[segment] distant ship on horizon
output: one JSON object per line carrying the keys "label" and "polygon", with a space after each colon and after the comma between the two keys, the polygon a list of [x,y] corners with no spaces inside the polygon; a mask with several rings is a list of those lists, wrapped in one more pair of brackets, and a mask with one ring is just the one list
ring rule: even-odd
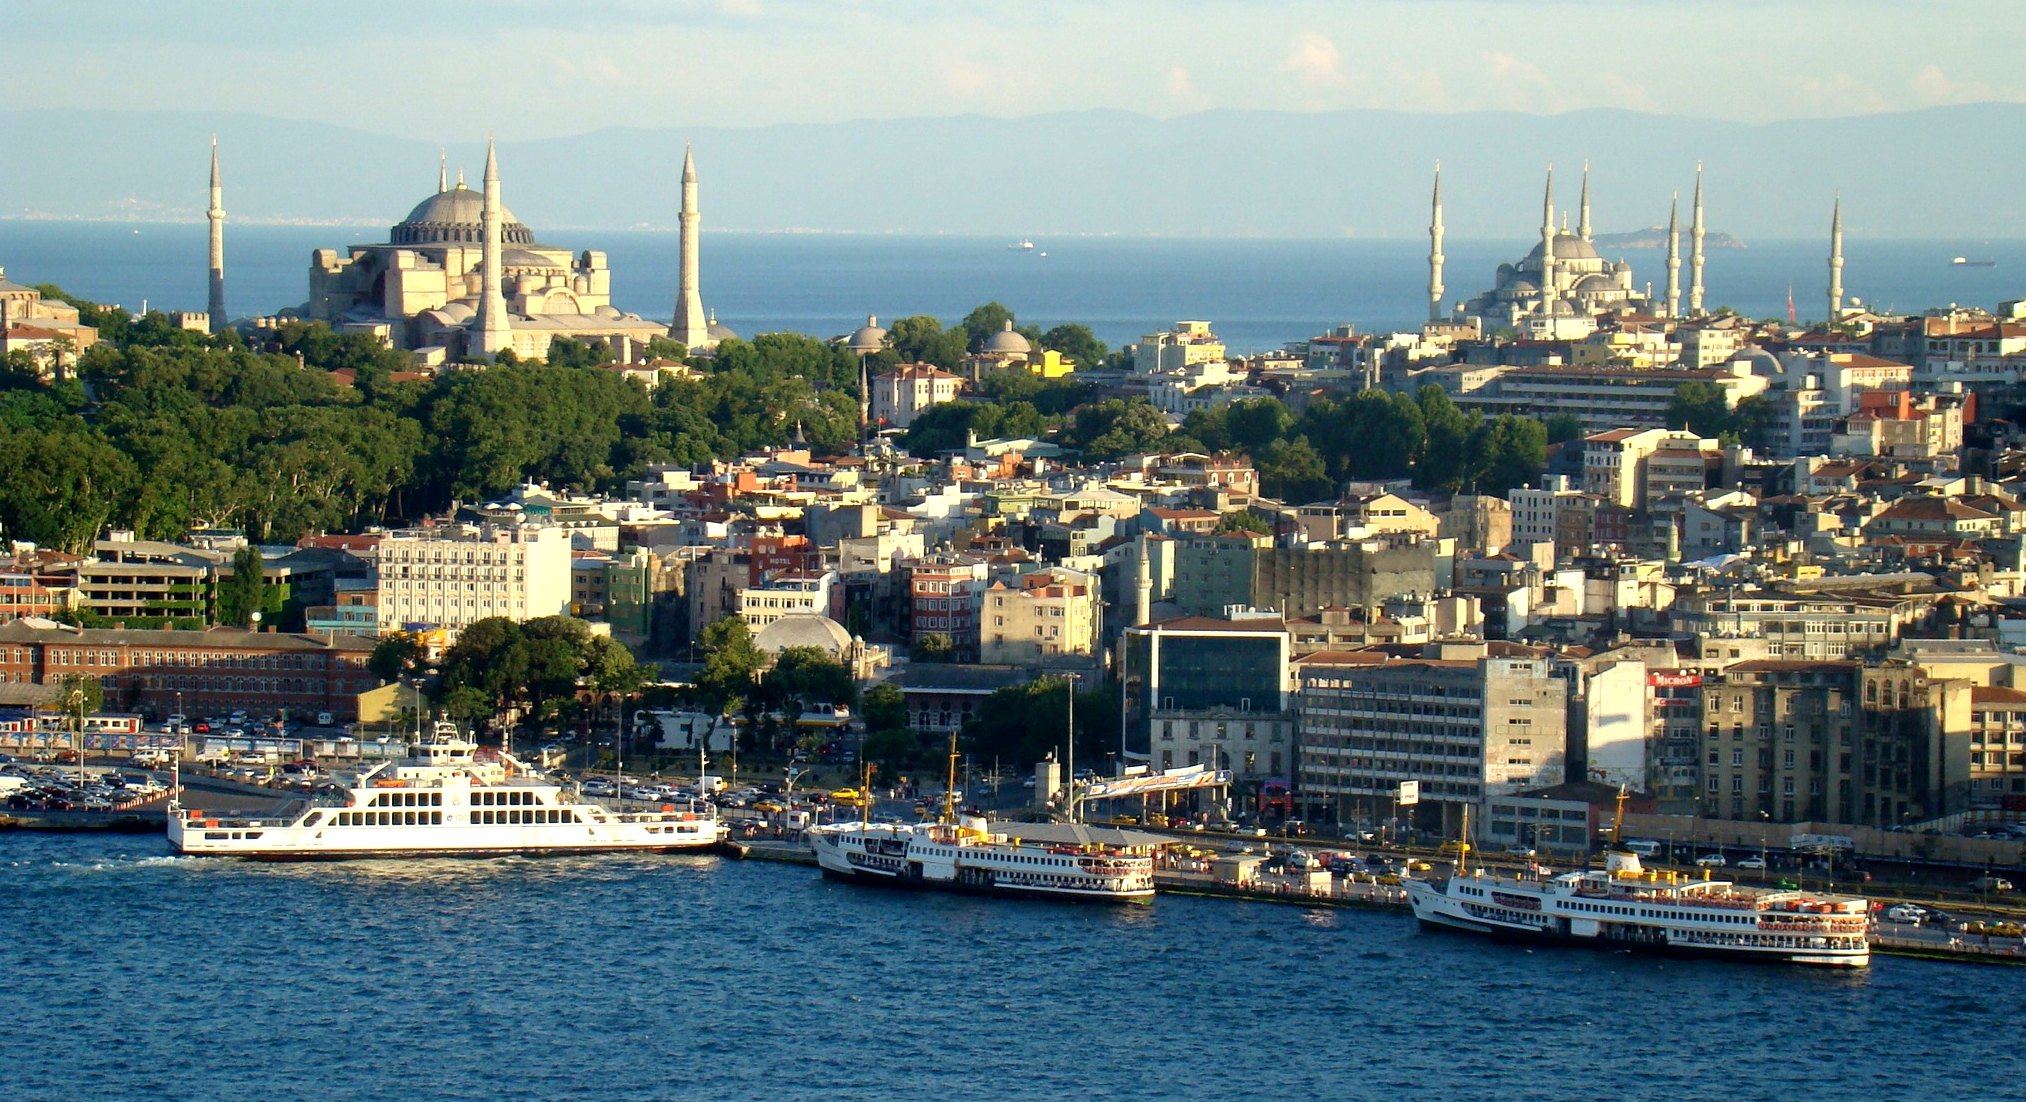
{"label": "distant ship on horizon", "polygon": [[1952,265],[1959,267],[1989,268],[1996,267],[1996,259],[1972,259],[1961,256],[1953,257]]}
{"label": "distant ship on horizon", "polygon": [[1035,243],[1030,240],[1022,240],[1008,246],[1009,250],[1020,251],[1034,251],[1036,247]]}

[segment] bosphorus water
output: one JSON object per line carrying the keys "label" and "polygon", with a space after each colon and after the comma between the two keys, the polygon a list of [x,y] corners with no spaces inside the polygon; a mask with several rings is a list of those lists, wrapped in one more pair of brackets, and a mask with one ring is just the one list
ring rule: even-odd
{"label": "bosphorus water", "polygon": [[[745,335],[785,329],[825,337],[848,333],[870,315],[932,314],[952,323],[981,302],[996,299],[1041,327],[1082,321],[1114,348],[1184,318],[1208,319],[1234,352],[1265,351],[1348,322],[1365,331],[1417,326],[1427,313],[1426,241],[1319,238],[1314,240],[1083,237],[1039,241],[1030,253],[993,238],[711,233],[707,223],[702,241],[703,297],[720,321]],[[88,299],[137,307],[202,310],[206,302],[205,228],[199,224],[149,225],[0,221],[0,265],[18,282],[52,282]],[[1995,307],[1999,301],[2026,295],[2026,241],[1882,241],[1847,239],[1847,292],[1879,307],[1915,311],[1954,302]],[[387,239],[385,227],[227,226],[228,309],[235,317],[271,313],[306,300],[311,251]],[[1708,252],[1708,307],[1729,306],[1754,317],[1783,317],[1790,285],[1802,321],[1823,316],[1827,235],[1822,240],[1756,241],[1741,249]],[[674,233],[582,230],[548,232],[534,225],[540,241],[609,253],[616,305],[648,318],[668,318],[674,294],[677,242]],[[1491,286],[1497,264],[1519,260],[1532,241],[1446,241],[1446,300],[1456,302]],[[1665,279],[1660,250],[1605,250],[1607,256],[1631,261],[1638,285]],[[1998,261],[1995,267],[1955,267],[1949,261],[1957,255]]]}
{"label": "bosphorus water", "polygon": [[884,891],[823,881],[810,868],[699,857],[264,864],[171,857],[160,837],[0,835],[0,896],[8,919],[0,948],[0,1094],[9,1099],[795,1099],[1753,1099],[1988,1098],[2011,1097],[2026,1067],[2016,1048],[2026,970],[1881,959],[1858,974],[1569,950],[1532,951],[1417,930],[1407,916],[1164,896],[1148,907],[1102,908]]}

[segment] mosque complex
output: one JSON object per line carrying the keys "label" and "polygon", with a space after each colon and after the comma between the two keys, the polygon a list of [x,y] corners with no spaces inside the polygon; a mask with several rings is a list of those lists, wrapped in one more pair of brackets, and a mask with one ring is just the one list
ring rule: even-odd
{"label": "mosque complex", "polygon": [[[467,188],[461,174],[453,187],[440,163],[437,189],[391,228],[387,242],[314,251],[309,270],[309,297],[299,314],[341,332],[366,334],[415,354],[424,366],[493,359],[506,350],[523,359],[544,358],[553,340],[607,341],[621,362],[642,359],[649,340],[668,336],[692,351],[707,351],[732,333],[704,313],[699,288],[697,183],[693,155],[686,150],[682,176],[681,263],[672,324],[655,322],[613,306],[607,253],[597,250],[576,251],[544,244],[503,205],[496,152],[489,140],[482,191]],[[213,312],[222,315],[222,304],[214,291]],[[214,255],[213,272],[222,274],[222,260]]]}

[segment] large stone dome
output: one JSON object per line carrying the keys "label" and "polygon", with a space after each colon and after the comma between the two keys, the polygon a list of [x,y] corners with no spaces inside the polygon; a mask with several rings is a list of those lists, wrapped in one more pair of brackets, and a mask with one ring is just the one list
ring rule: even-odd
{"label": "large stone dome", "polygon": [[[483,244],[483,193],[461,185],[432,194],[416,205],[407,217],[391,229],[390,243],[400,245],[451,243]],[[502,204],[501,240],[504,245],[530,245],[535,242],[532,233]]]}
{"label": "large stone dome", "polygon": [[790,647],[815,647],[841,659],[851,650],[851,636],[840,624],[826,616],[810,613],[791,613],[762,628],[754,637],[754,646],[772,655]]}
{"label": "large stone dome", "polygon": [[883,347],[888,335],[887,330],[878,326],[876,316],[868,315],[866,324],[852,333],[847,340],[846,347],[855,354],[870,355],[879,352]]}
{"label": "large stone dome", "polygon": [[[1554,255],[1558,261],[1571,260],[1596,260],[1601,258],[1591,244],[1575,234],[1558,233],[1553,240]],[[1537,243],[1523,261],[1522,268],[1537,271],[1541,268],[1542,248]]]}

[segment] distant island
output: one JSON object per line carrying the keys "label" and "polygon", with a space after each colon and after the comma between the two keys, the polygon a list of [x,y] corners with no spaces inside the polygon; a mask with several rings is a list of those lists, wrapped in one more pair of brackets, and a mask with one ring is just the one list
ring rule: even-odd
{"label": "distant island", "polygon": [[[1643,229],[1627,232],[1594,234],[1593,244],[1600,248],[1639,249],[1663,249],[1666,244],[1666,230],[1664,226],[1655,225]],[[1747,247],[1743,240],[1725,233],[1706,231],[1704,241],[1705,249],[1742,249]],[[1682,253],[1689,252],[1688,231],[1683,229]]]}

